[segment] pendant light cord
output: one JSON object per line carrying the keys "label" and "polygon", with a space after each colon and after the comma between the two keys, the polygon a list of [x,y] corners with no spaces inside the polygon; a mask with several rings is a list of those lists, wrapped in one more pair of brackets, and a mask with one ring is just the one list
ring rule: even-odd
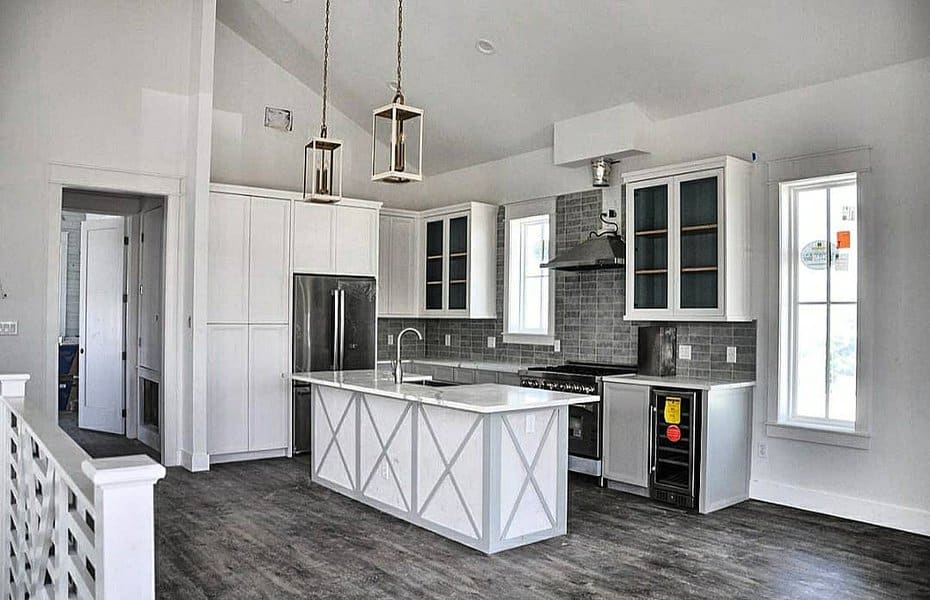
{"label": "pendant light cord", "polygon": [[326,0],[325,5],[324,45],[323,60],[322,102],[322,110],[321,137],[325,138],[327,134],[326,118],[327,108],[328,74],[329,44],[330,1]]}
{"label": "pendant light cord", "polygon": [[403,103],[403,97],[401,79],[402,81],[402,69],[401,65],[402,61],[402,29],[403,25],[402,6],[403,0],[398,0],[398,27],[397,50],[397,86],[394,101]]}

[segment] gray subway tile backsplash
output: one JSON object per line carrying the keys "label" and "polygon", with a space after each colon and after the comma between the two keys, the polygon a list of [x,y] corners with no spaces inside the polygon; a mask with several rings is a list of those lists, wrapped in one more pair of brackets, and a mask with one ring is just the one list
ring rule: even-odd
{"label": "gray subway tile backsplash", "polygon": [[[504,211],[502,207],[498,215],[497,238],[497,318],[482,320],[452,319],[379,319],[378,358],[384,360],[394,357],[395,347],[386,345],[388,333],[395,336],[403,327],[416,327],[424,333],[425,342],[418,342],[414,336],[405,338],[403,358],[457,359],[528,364],[557,364],[568,360],[633,364],[637,361],[637,326],[651,324],[624,321],[625,293],[624,269],[577,272],[555,272],[555,337],[561,341],[561,352],[555,353],[550,346],[503,344],[503,269]],[[678,329],[678,343],[692,345],[692,360],[677,360],[678,375],[729,379],[754,377],[755,370],[756,322],[744,323],[674,323]],[[590,230],[598,227],[602,203],[600,192],[594,190],[557,197],[556,214],[556,254],[584,240]],[[726,363],[726,346],[737,346],[737,363]],[[496,337],[496,348],[487,348],[487,337]],[[450,346],[444,345],[447,333],[452,338]]]}

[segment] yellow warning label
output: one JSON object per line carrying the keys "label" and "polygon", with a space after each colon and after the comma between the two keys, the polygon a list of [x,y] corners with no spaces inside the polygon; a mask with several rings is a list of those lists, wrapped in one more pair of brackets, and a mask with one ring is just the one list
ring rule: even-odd
{"label": "yellow warning label", "polygon": [[679,424],[681,419],[681,399],[676,397],[666,397],[664,411],[664,419],[667,424]]}

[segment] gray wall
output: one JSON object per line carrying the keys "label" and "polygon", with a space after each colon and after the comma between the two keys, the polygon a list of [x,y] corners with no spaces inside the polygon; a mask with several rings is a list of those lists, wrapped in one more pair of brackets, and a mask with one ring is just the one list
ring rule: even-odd
{"label": "gray wall", "polygon": [[[617,363],[636,363],[638,323],[624,321],[625,303],[624,269],[583,272],[555,272],[555,337],[561,341],[561,353],[553,352],[550,346],[502,343],[504,290],[504,211],[501,207],[498,216],[497,239],[497,318],[484,320],[452,319],[379,319],[379,359],[391,358],[396,348],[387,344],[387,334],[395,334],[407,326],[419,327],[426,337],[426,343],[412,343],[415,338],[405,338],[404,358],[464,359],[532,364],[551,364],[572,360]],[[678,323],[679,343],[692,343],[692,360],[678,362],[678,374],[693,376],[714,376],[728,379],[752,377],[755,373],[755,323],[726,323],[692,324]],[[560,253],[588,237],[589,231],[598,227],[602,203],[600,190],[558,196],[556,204],[556,254]],[[737,364],[724,362],[728,345],[737,345]],[[487,337],[496,337],[496,348],[487,348]],[[450,346],[445,345],[446,334],[451,336]]]}
{"label": "gray wall", "polygon": [[85,215],[81,213],[62,211],[61,231],[69,233],[67,253],[66,292],[66,306],[65,337],[75,337],[79,335],[80,265],[81,239],[81,224],[85,219]]}

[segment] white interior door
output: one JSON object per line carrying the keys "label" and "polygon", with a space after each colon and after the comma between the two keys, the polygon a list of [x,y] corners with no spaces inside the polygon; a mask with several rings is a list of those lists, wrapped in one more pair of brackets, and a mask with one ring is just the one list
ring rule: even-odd
{"label": "white interior door", "polygon": [[125,280],[124,220],[121,216],[84,221],[82,225],[80,272],[80,326],[79,392],[78,425],[83,428],[122,434],[125,430],[124,410],[124,306],[123,299]]}
{"label": "white interior door", "polygon": [[141,230],[142,236],[141,247],[139,319],[139,366],[161,373],[161,326],[162,286],[162,231],[164,216],[163,207],[158,207],[141,214]]}

